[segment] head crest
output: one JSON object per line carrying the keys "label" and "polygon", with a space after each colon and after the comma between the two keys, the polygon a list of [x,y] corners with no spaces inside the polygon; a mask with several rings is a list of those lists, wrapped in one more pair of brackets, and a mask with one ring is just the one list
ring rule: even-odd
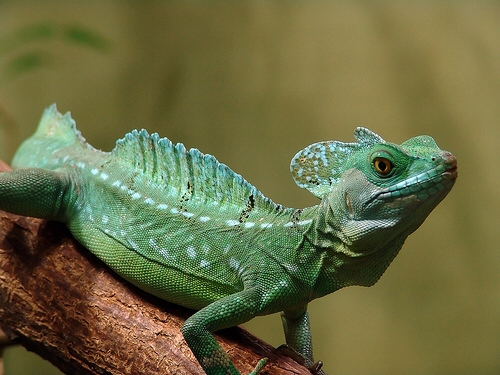
{"label": "head crest", "polygon": [[338,141],[326,141],[312,144],[296,154],[292,160],[290,168],[294,179],[298,186],[307,189],[320,199],[327,195],[330,191],[332,186],[338,182],[345,170],[345,166],[348,159],[356,152],[362,149],[367,148],[379,143],[386,143],[380,136],[366,128],[359,127],[355,130],[354,135],[358,142],[354,143],[346,143]]}

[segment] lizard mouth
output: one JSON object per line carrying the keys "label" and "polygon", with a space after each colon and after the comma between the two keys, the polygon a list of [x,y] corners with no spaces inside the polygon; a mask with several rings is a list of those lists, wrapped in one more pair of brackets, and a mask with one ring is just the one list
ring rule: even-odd
{"label": "lizard mouth", "polygon": [[441,191],[450,191],[458,176],[457,159],[450,153],[447,152],[442,155],[443,163],[432,169],[409,178],[401,182],[382,190],[374,199],[380,199],[386,201],[412,196],[419,201],[423,201]]}

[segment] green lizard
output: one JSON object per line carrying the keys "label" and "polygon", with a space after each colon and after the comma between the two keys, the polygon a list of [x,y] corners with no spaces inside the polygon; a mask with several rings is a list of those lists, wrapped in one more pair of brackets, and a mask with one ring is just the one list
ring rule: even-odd
{"label": "green lizard", "polygon": [[[14,171],[0,174],[0,208],[18,214],[63,221],[77,240],[129,282],[158,297],[198,311],[185,322],[182,331],[189,346],[207,374],[240,374],[211,332],[246,322],[256,316],[281,312],[287,344],[313,369],[314,363],[307,305],[310,301],[350,285],[371,286],[378,280],[399,251],[408,235],[417,229],[429,214],[451,189],[457,177],[457,160],[451,153],[441,150],[430,136],[418,136],[399,145],[387,142],[367,128],[356,128],[357,143],[329,142],[316,143],[299,152],[292,160],[291,169],[295,182],[322,200],[317,206],[301,209],[286,208],[273,202],[240,176],[210,156],[144,131],[133,131],[117,142],[115,149],[109,153],[96,150],[83,139],[69,113],[61,115],[53,105],[45,111],[35,134],[23,143],[13,160]],[[251,374],[258,374],[267,361],[262,359]]]}

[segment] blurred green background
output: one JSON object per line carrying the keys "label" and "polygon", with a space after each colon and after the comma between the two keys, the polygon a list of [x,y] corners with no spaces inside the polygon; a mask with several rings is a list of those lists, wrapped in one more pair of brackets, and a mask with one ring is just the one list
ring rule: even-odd
{"label": "blurred green background", "polygon": [[[13,1],[0,1],[0,155],[8,161],[21,141],[33,133],[44,108],[56,101],[61,112],[71,111],[83,134],[93,146],[110,151],[116,140],[133,128],[144,128],[216,156],[277,202],[298,208],[318,203],[313,196],[295,185],[289,172],[289,160],[299,150],[318,140],[352,140],[355,126],[366,126],[397,143],[419,134],[431,134],[442,148],[452,151],[459,159],[459,178],[454,190],[409,240],[381,280],[372,288],[350,287],[313,302],[310,306],[316,357],[324,361],[327,372],[344,375],[365,374],[451,375],[500,374],[500,243],[498,186],[500,175],[495,169],[500,157],[500,2],[265,2]],[[259,318],[246,325],[253,333],[276,346],[283,342],[280,318],[276,315]],[[28,359],[11,348],[6,353],[7,375],[51,374],[38,362],[28,369]]]}

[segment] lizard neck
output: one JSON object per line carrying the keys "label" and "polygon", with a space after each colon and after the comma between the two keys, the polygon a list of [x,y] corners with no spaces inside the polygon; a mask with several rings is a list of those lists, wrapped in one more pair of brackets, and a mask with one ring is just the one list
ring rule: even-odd
{"label": "lizard neck", "polygon": [[314,218],[311,224],[304,233],[304,248],[315,248],[318,272],[315,281],[313,298],[317,298],[333,292],[344,287],[353,285],[366,286],[371,286],[379,279],[397,254],[406,239],[406,235],[392,239],[388,242],[373,242],[360,248],[358,243],[349,242],[341,230],[340,218],[332,210],[327,200],[323,200],[319,205],[312,208],[307,214]]}

